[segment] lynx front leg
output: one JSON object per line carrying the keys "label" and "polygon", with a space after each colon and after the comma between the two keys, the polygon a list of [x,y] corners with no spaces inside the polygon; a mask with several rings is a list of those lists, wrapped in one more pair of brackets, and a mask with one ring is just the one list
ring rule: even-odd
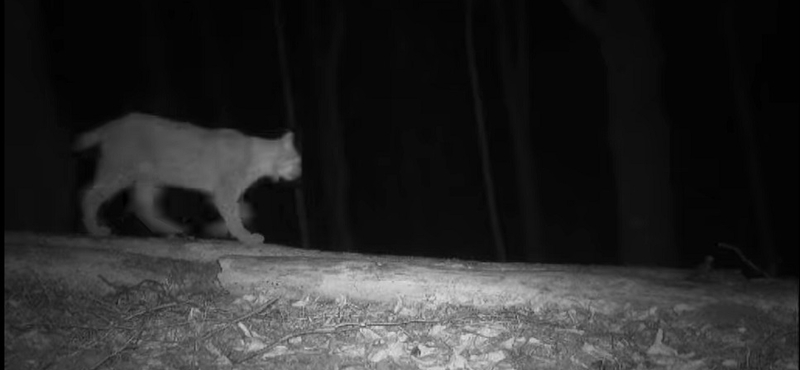
{"label": "lynx front leg", "polygon": [[[203,231],[204,235],[216,238],[223,238],[232,237],[227,227],[224,219],[220,219],[220,220],[204,227]],[[243,201],[240,201],[240,218],[245,227],[252,225],[253,211],[249,204]]]}
{"label": "lynx front leg", "polygon": [[261,244],[264,240],[263,236],[257,233],[252,233],[245,229],[241,216],[240,204],[238,201],[238,196],[214,196],[214,202],[228,229],[231,235],[240,241],[246,244]]}

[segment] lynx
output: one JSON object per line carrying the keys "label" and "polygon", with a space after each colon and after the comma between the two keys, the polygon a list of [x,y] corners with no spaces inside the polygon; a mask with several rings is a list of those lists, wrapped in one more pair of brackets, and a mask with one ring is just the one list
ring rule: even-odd
{"label": "lynx", "polygon": [[132,204],[134,213],[152,232],[170,235],[182,233],[183,228],[164,217],[158,208],[157,202],[165,185],[204,192],[210,196],[231,235],[243,243],[261,243],[264,236],[247,231],[242,223],[241,198],[245,190],[260,178],[268,177],[275,181],[282,179],[290,181],[301,177],[301,158],[294,146],[292,132],[287,133],[280,139],[270,140],[247,136],[233,129],[208,129],[147,114],[130,113],[80,136],[73,147],[77,152],[99,145],[100,153],[94,182],[83,191],[82,199],[83,224],[90,234],[100,236],[110,235],[111,230],[97,221],[100,206],[124,189],[132,188]]}

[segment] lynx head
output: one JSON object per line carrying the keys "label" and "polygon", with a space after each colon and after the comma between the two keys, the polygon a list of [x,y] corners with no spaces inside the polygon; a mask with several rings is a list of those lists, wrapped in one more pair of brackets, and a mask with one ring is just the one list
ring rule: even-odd
{"label": "lynx head", "polygon": [[293,141],[294,135],[290,131],[279,139],[273,140],[267,140],[254,137],[252,157],[255,165],[250,169],[253,173],[253,177],[269,176],[273,181],[284,180],[289,181],[297,179],[301,176],[301,158],[294,145]]}
{"label": "lynx head", "polygon": [[294,145],[294,134],[291,132],[287,132],[280,140],[281,144],[281,148],[279,152],[279,158],[275,166],[277,173],[277,177],[289,181],[297,179],[301,176],[301,158]]}

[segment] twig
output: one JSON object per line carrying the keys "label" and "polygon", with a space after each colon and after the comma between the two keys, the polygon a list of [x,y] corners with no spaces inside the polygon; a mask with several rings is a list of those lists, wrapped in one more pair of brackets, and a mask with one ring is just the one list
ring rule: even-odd
{"label": "twig", "polygon": [[236,323],[247,319],[263,311],[272,305],[277,302],[278,298],[274,298],[257,308],[248,313],[236,318],[227,321],[225,324],[220,327],[210,331],[197,340],[199,341],[203,341],[209,338],[219,332],[231,326]]}
{"label": "twig", "polygon": [[299,332],[288,334],[272,342],[263,348],[259,349],[236,361],[231,361],[235,364],[243,363],[255,357],[267,352],[280,343],[298,337],[308,335],[319,335],[326,334],[341,333],[367,327],[376,326],[401,326],[416,323],[439,323],[439,320],[406,320],[408,321],[396,322],[381,322],[349,323],[341,323],[330,327],[307,331]]}
{"label": "twig", "polygon": [[718,247],[731,250],[735,252],[738,257],[747,265],[752,269],[763,275],[763,276],[768,278],[772,278],[771,274],[763,270],[745,256],[738,247],[725,243],[719,241]]}
{"label": "twig", "polygon": [[168,308],[170,308],[179,305],[176,303],[169,303],[161,305],[152,308],[146,309],[143,311],[136,313],[132,314],[124,319],[126,321],[130,320],[137,317],[150,313]]}
{"label": "twig", "polygon": [[128,348],[131,343],[136,339],[140,337],[144,330],[142,327],[139,332],[132,336],[117,350],[107,356],[89,369],[94,370],[100,367],[104,363],[112,358],[117,356],[123,351]]}

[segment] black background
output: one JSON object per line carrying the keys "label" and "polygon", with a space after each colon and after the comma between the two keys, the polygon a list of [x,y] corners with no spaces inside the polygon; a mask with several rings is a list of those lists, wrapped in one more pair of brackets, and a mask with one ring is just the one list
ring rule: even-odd
{"label": "black background", "polygon": [[[69,153],[70,142],[77,134],[130,111],[144,111],[208,127],[232,127],[254,136],[277,137],[287,128],[273,17],[273,2],[123,2],[43,1],[7,0],[6,4],[5,229],[80,232],[75,194],[92,176],[91,156]],[[422,1],[344,2],[345,25],[338,93],[350,181],[351,219],[357,251],[492,260],[493,254],[464,42],[464,1]],[[614,188],[607,137],[605,68],[594,36],[578,24],[559,0],[545,0],[528,2],[531,62],[532,141],[537,163],[545,236],[546,262],[617,263]],[[673,188],[675,192],[677,234],[684,266],[696,264],[709,254],[727,256],[734,267],[741,261],[715,248],[717,241],[740,246],[758,262],[757,229],[732,85],[722,17],[723,1],[661,1],[655,3],[655,27],[665,54],[664,101],[673,132]],[[797,1],[734,1],[735,29],[750,102],[755,114],[755,140],[767,193],[770,226],[786,272],[797,273],[798,39]],[[324,233],[330,222],[315,208],[321,193],[320,147],[325,139],[316,137],[320,113],[316,109],[307,1],[283,1],[283,14],[304,165],[303,188],[307,198],[313,248],[332,249]],[[510,245],[519,239],[512,159],[495,55],[492,2],[476,3],[476,47],[501,216]],[[291,186],[263,184],[248,192],[258,211],[257,228],[269,242],[300,245]],[[155,41],[162,48],[159,75],[151,68]]]}

